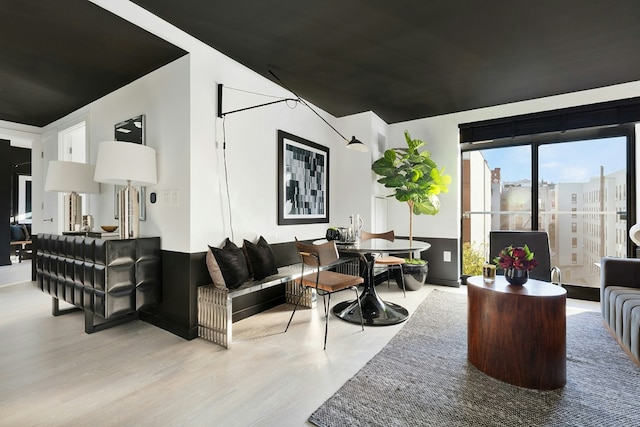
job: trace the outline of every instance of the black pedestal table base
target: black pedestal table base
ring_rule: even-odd
[[[372,326],[386,326],[400,323],[404,321],[408,318],[408,310],[401,306],[393,303],[383,301],[376,292],[373,268],[375,258],[372,254],[368,253],[362,257],[366,267],[364,290],[359,297],[362,309],[362,315],[365,325]],[[333,311],[334,315],[348,322],[360,324],[360,311],[358,305],[358,301],[354,300],[339,303],[334,306]]]
[[[364,324],[370,326],[384,326],[396,324],[403,322],[408,318],[408,310],[403,307],[393,303],[383,301],[376,295],[369,294],[362,294],[360,298],[362,306]],[[360,314],[357,300],[338,303],[334,306],[333,313],[338,317],[348,322],[360,324]]]

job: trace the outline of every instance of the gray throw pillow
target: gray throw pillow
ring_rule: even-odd
[[[227,289],[225,281],[218,264],[210,246],[206,254],[206,264],[211,278],[214,286],[216,289],[225,290]]]

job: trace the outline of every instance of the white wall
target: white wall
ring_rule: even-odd
[[[451,115],[432,118],[394,124],[389,126],[388,147],[406,147],[406,142],[404,136],[404,130],[408,130],[413,139],[420,139],[426,143],[423,149],[429,150],[440,169],[445,168],[445,173],[452,175],[452,182],[448,193],[439,195],[441,206],[440,212],[436,216],[422,215],[414,215],[413,222],[413,236],[444,238],[458,238],[460,231],[461,198],[458,189],[461,185],[460,176],[460,170],[461,162],[459,153],[457,124]],[[409,209],[407,204],[398,202],[394,199],[389,200],[389,227],[395,229],[397,235],[409,235]]]
[[[190,59],[188,55],[102,98],[43,128],[42,142],[34,146],[34,176],[42,184],[37,187],[42,189],[48,161],[58,159],[57,132],[80,120],[86,120],[88,132],[88,162],[95,165],[99,142],[114,140],[114,124],[145,113],[146,122],[145,131],[147,145],[155,149],[157,153],[158,181],[157,185],[147,187],[146,197],[147,220],[140,223],[141,235],[161,235],[163,249],[188,251],[189,245],[189,140],[189,87]],[[90,198],[88,212],[94,216],[96,226],[107,224],[118,224],[114,217],[114,189],[112,185],[101,184],[101,194],[84,196]],[[178,191],[181,203],[177,206],[167,206],[159,196],[157,204],[149,204],[149,194],[154,191],[159,194],[168,189]],[[53,216],[55,221],[59,215],[51,214],[58,209],[50,209],[50,205],[57,203],[55,195],[44,193],[43,197],[45,217]],[[38,232],[56,232],[56,223],[42,222],[43,216],[34,214],[34,221],[38,221]],[[43,151],[43,159],[36,154]]]
[[[363,222],[362,230],[372,231],[375,227],[374,220],[375,202],[371,192],[371,181],[376,176],[371,170],[371,163],[382,155],[377,149],[378,133],[386,137],[387,124],[372,112],[366,112],[338,119],[336,126],[346,131],[341,131],[345,138],[349,139],[353,136],[367,145],[370,151],[366,153],[356,152],[340,148],[336,161],[332,164],[332,179],[334,186],[332,190],[332,199],[334,203],[334,208],[332,214],[332,225],[339,226],[349,226],[349,215],[359,214]],[[387,222],[382,220],[378,218],[378,222]],[[352,133],[346,133],[349,129]]]
[[[369,173],[363,174],[370,165],[368,153],[354,152],[346,148],[346,142],[304,105],[299,104],[293,109],[283,103],[228,115],[224,120],[216,119],[216,143],[194,144],[194,149],[207,154],[207,158],[213,158],[217,162],[194,168],[207,176],[206,180],[194,180],[194,196],[214,202],[210,212],[201,211],[195,205],[192,214],[199,217],[197,222],[205,232],[194,234],[193,251],[201,250],[208,244],[218,244],[226,237],[231,235],[231,224],[233,228],[235,242],[239,244],[245,239],[252,240],[262,234],[268,241],[277,242],[322,237],[330,225],[348,225],[348,216],[353,213],[370,214]],[[279,129],[322,145],[329,147],[330,204],[329,208],[330,222],[317,224],[277,226],[277,133]],[[241,81],[237,76],[227,75],[224,79],[225,86],[279,95],[283,90],[266,80],[262,82],[254,76],[252,81]],[[370,127],[366,119],[353,118],[350,123],[341,123],[312,105],[317,112],[350,135],[355,128],[358,135]],[[231,222],[225,186],[222,144],[225,138],[228,173]],[[262,99],[256,98],[246,105],[262,104]],[[223,96],[235,97],[232,91],[225,91]],[[201,158],[194,156],[193,163],[203,163]],[[217,148],[210,153],[212,144]]]

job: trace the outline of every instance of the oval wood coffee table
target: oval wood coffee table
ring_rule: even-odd
[[[497,276],[493,282],[486,282],[482,275],[467,278],[468,304],[468,359],[476,368],[490,376],[505,382],[522,387],[541,390],[548,390],[563,387],[566,383],[566,289],[549,283],[531,279],[523,286],[510,286],[502,276]]]

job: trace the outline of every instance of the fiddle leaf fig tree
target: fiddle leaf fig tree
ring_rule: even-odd
[[[372,170],[381,177],[376,181],[395,191],[389,197],[394,196],[398,201],[407,203],[409,207],[409,237],[411,244],[413,237],[413,215],[435,215],[440,211],[439,193],[448,193],[448,187],[451,182],[451,176],[446,174],[444,167],[439,170],[436,162],[431,158],[431,154],[428,150],[418,151],[419,148],[425,145],[423,141],[411,138],[409,132],[405,130],[404,133],[408,148],[397,148],[386,150],[383,157],[375,161],[372,165]]]

